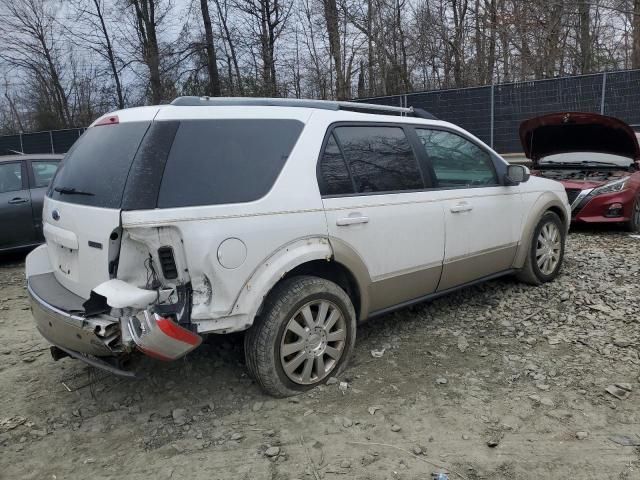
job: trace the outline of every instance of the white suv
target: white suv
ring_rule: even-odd
[[[564,187],[555,181],[529,177],[526,167],[509,165],[482,142],[455,125],[440,121],[419,110],[352,103],[275,99],[220,99],[181,97],[169,105],[126,109],[99,118],[66,156],[47,193],[43,213],[45,244],[28,255],[26,267],[32,310],[39,332],[52,343],[53,359],[70,356],[122,375],[133,375],[120,361],[136,351],[168,361],[179,358],[200,344],[203,335],[244,331],[247,367],[258,383],[270,394],[284,396],[306,390],[341,372],[353,348],[357,322],[485,280],[515,273],[530,284],[553,280],[561,267],[570,214]]]

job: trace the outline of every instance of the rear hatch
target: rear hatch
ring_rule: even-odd
[[[125,118],[111,116],[89,128],[66,155],[48,190],[43,213],[43,229],[50,261],[58,281],[69,290],[84,298],[88,298],[92,289],[101,283],[110,279],[114,275],[120,244],[120,214],[126,187],[135,157],[157,111],[158,106],[124,112]]]

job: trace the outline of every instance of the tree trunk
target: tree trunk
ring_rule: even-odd
[[[244,95],[244,91],[242,79],[240,72],[239,65],[235,48],[234,42],[231,37],[227,22],[226,15],[224,15],[220,4],[220,0],[215,0],[215,2],[220,20],[224,31],[226,41],[229,48],[230,53],[234,68],[237,79],[237,83],[240,95]]]
[[[329,41],[330,53],[334,62],[336,81],[336,98],[339,100],[346,100],[349,96],[346,88],[344,74],[342,66],[341,47],[337,7],[336,0],[323,0],[324,14]]]
[[[580,73],[589,73],[592,68],[591,39],[590,24],[590,3],[586,0],[579,0],[578,6],[579,20],[578,40],[580,53],[579,65]]]
[[[141,42],[143,57],[149,71],[149,79],[151,94],[151,104],[160,104],[163,99],[163,93],[160,69],[160,58],[155,19],[155,0],[130,0],[135,9],[137,28]]]
[[[120,76],[116,64],[115,57],[111,42],[110,37],[99,0],[93,0],[94,5],[96,10],[96,14],[99,20],[103,36],[104,36],[106,50],[106,54],[116,87],[116,91],[118,107],[120,109],[124,109],[125,105]]]
[[[200,0],[201,11],[202,15],[205,33],[205,46],[207,58],[207,68],[209,79],[208,95],[218,97],[221,93],[220,83],[213,32],[211,20],[209,12],[208,0]]]
[[[632,57],[632,68],[636,69],[640,67],[640,0],[634,0],[633,13],[633,31],[632,38],[633,36]]]

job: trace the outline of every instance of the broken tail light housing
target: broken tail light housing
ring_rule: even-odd
[[[135,316],[129,318],[128,322],[129,332],[138,349],[147,355],[162,360],[169,361],[177,359],[187,354],[201,344],[202,338],[197,334],[177,324],[173,319],[153,313],[148,310],[145,310]]]

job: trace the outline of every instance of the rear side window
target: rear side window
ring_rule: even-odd
[[[322,195],[341,195],[354,193],[352,181],[343,156],[333,134],[331,134],[328,140],[320,162],[320,190]]]
[[[333,132],[344,155],[349,170],[353,178],[358,193],[390,192],[423,189],[424,185],[418,164],[410,144],[402,128],[381,126],[344,126],[335,128]]]
[[[62,162],[47,194],[52,198],[67,202],[107,208],[120,208],[123,192],[130,168],[139,145],[149,126],[150,122],[129,122],[120,124],[100,126],[89,128],[73,146]]]
[[[416,129],[417,135],[424,147],[434,170],[439,187],[448,188],[497,185],[498,181],[493,162],[489,154],[477,145],[459,135],[447,131],[424,129]]]
[[[295,120],[270,119],[266,120],[227,119],[223,120],[196,120],[182,121],[176,133],[166,164],[158,198],[158,208],[166,208],[246,202],[256,200],[265,195],[273,185],[284,165],[303,129],[303,124]]]
[[[35,161],[31,160],[31,165],[34,181],[34,188],[46,187],[49,183],[55,174],[58,166],[58,161]]]

